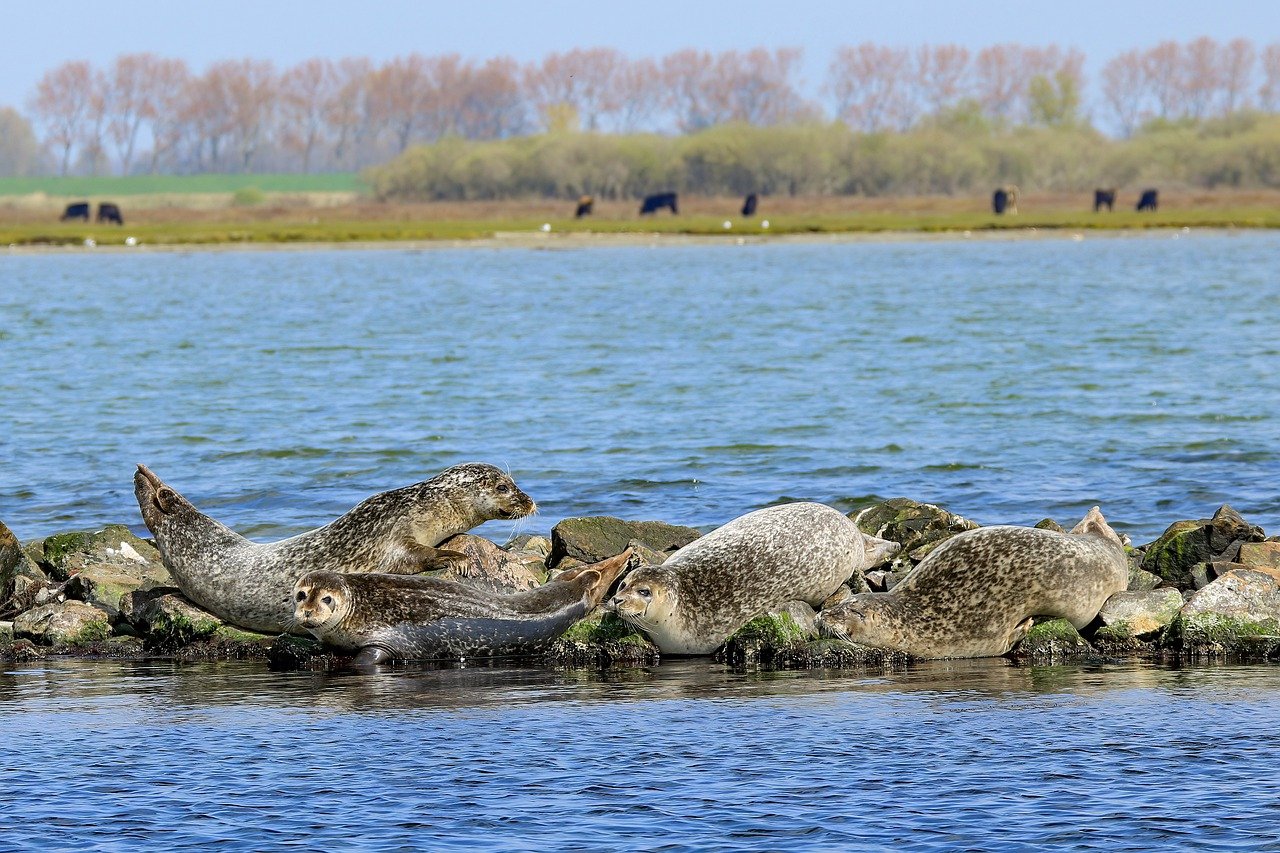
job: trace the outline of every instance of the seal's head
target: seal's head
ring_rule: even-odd
[[[618,614],[623,620],[648,633],[661,630],[671,622],[679,602],[678,589],[678,578],[673,571],[657,566],[638,566],[622,578],[615,594],[609,601],[608,608]]]
[[[500,469],[492,465],[481,463],[467,463],[449,468],[431,482],[452,487],[469,502],[474,503],[481,514],[488,518],[501,519],[517,519],[533,514],[537,508],[535,502],[515,484],[512,478]]]
[[[350,614],[352,602],[350,589],[342,575],[327,571],[314,571],[306,574],[296,582],[294,589],[294,616],[297,623],[317,636],[327,630],[331,630]]]
[[[1093,506],[1083,519],[1069,532],[1073,535],[1087,535],[1097,537],[1123,548],[1125,543],[1123,539],[1110,527],[1098,506]]]
[[[900,621],[892,611],[892,600],[884,593],[864,593],[851,596],[839,604],[818,614],[818,627],[822,634],[876,648],[895,649],[905,648],[907,637]]]

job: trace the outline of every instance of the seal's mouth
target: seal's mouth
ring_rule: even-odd
[[[523,505],[514,508],[502,510],[502,518],[506,520],[513,520],[531,516],[537,512],[537,506],[535,502],[526,496],[522,496],[524,499]]]
[[[820,635],[825,637],[848,641],[849,639],[848,628],[841,622],[831,620],[820,614],[817,620],[817,627]]]

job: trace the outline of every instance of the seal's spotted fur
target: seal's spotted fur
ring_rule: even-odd
[[[299,624],[328,645],[347,651],[358,651],[357,664],[488,654],[519,654],[539,651],[598,605],[632,556],[631,548],[599,563],[567,571],[539,588],[515,594],[488,593],[441,578],[367,574],[355,575],[316,570],[301,577],[294,588],[295,616]]]
[[[144,521],[154,536],[165,564],[186,598],[227,621],[251,630],[274,632],[285,630],[293,620],[293,584],[306,572],[319,568],[348,573],[374,572],[411,573],[466,560],[465,555],[433,547],[441,541],[492,519],[525,517],[537,508],[504,472],[488,464],[472,463],[451,467],[430,480],[374,495],[328,525],[278,542],[255,544],[203,513],[141,464],[134,477],[135,492]]]
[[[816,503],[800,502],[772,507],[745,514],[681,549],[661,566],[643,566],[625,576],[610,604],[622,618],[646,633],[665,654],[708,655],[749,620],[792,600],[802,600],[816,607],[852,576],[892,556],[900,546],[862,533],[852,521],[831,507]]]
[[[819,626],[827,633],[865,645],[904,652],[919,658],[961,658],[1005,655],[1028,632],[1034,616],[1067,618],[1079,629],[1092,621],[1108,597],[1127,588],[1128,565],[1122,542],[1096,507],[1069,533],[1013,526],[995,526],[963,532],[942,543],[888,593],[856,595],[819,615]]]

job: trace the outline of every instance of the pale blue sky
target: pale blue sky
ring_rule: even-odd
[[[113,0],[91,5],[63,0],[1,0],[0,105],[24,106],[43,72],[66,59],[87,59],[102,67],[120,53],[146,51],[183,58],[197,71],[212,60],[249,56],[270,59],[282,67],[312,56],[369,56],[378,61],[415,50],[425,53],[457,52],[474,59],[505,54],[526,62],[569,47],[614,46],[634,56],[658,56],[687,46],[713,50],[792,46],[806,49],[806,89],[815,92],[835,47],[869,40],[894,45],[958,42],[975,49],[1002,41],[1070,46],[1085,50],[1092,74],[1113,54],[1169,38],[1184,41],[1203,34],[1222,40],[1246,35],[1260,45],[1280,41],[1280,0],[1069,0],[1051,3],[1017,0],[946,2],[939,0],[792,0],[783,3],[758,0],[497,0],[429,2],[402,0],[224,0],[196,3],[177,0]]]

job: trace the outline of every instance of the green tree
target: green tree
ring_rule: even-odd
[[[3,106],[0,110],[0,175],[5,177],[34,175],[43,171],[44,163],[39,145],[30,122],[13,108]]]
[[[1028,84],[1028,98],[1031,123],[1051,127],[1072,127],[1081,124],[1081,97],[1079,80],[1071,74],[1061,70],[1051,76],[1040,74],[1033,76]]]

